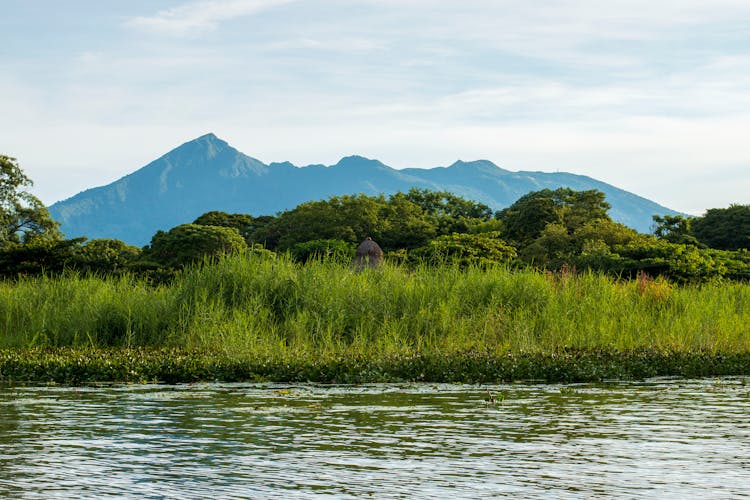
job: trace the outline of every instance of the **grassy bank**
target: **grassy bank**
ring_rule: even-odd
[[[723,283],[677,287],[663,281],[644,279],[621,282],[598,274],[556,275],[499,268],[487,270],[444,267],[410,270],[396,266],[357,274],[344,265],[314,262],[301,266],[284,259],[273,259],[247,254],[186,271],[169,286],[151,287],[128,276],[109,279],[72,275],[59,278],[36,278],[0,283],[0,375],[1,379],[75,381],[110,380],[297,380],[355,382],[395,380],[482,381],[528,379],[573,381],[665,375],[709,376],[750,373],[750,288],[747,284]]]

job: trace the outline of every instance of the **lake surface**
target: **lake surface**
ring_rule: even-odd
[[[511,496],[527,498],[655,497],[688,498],[730,498],[750,495],[750,378],[712,380],[652,380],[636,383],[472,386],[427,384],[346,386],[227,384],[102,386],[85,388],[0,386],[0,497],[35,498],[305,498],[314,497],[361,498],[475,498]],[[495,404],[487,404],[488,390],[497,395]]]

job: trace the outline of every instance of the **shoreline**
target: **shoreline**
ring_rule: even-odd
[[[36,383],[78,385],[105,383],[282,382],[305,382],[329,384],[420,382],[443,383],[485,383],[518,382],[559,383],[596,382],[608,380],[634,380],[670,376],[690,378],[750,375],[750,352],[694,352],[662,351],[645,349],[628,351],[588,350],[565,350],[543,353],[491,353],[473,352],[362,356],[329,355],[318,358],[285,356],[263,359],[238,359],[217,352],[176,349],[113,348],[109,349],[46,348],[42,349],[0,349],[0,383]]]

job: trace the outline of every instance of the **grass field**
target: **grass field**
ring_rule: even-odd
[[[750,285],[720,282],[681,287],[645,277],[627,282],[596,274],[553,274],[502,268],[461,270],[450,266],[416,269],[394,266],[357,273],[344,264],[313,262],[301,265],[284,258],[270,258],[249,253],[186,270],[169,285],[153,287],[132,277],[104,278],[75,276],[21,279],[0,284],[0,379],[107,380],[144,380],[253,379],[357,382],[399,380],[468,381],[530,379],[587,380],[665,375],[750,374]]]

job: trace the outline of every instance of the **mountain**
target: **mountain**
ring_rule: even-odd
[[[612,208],[609,212],[613,219],[642,232],[648,232],[654,214],[674,214],[678,213],[646,199],[589,177],[567,173],[514,172],[503,169],[486,160],[468,162],[458,161],[449,166],[426,169],[409,168],[396,170],[378,161],[358,156],[344,157],[334,166],[314,165],[298,167],[288,162],[265,164],[238,151],[213,134],[207,134],[180,146],[142,168],[108,185],[89,189],[49,207],[52,217],[61,223],[61,228],[67,237],[114,238],[139,246],[147,244],[156,231],[191,221],[207,211],[215,210],[256,215],[273,214],[310,200],[325,199],[334,195],[362,193],[370,195],[389,194],[415,187],[449,191],[466,198],[482,202],[495,209],[505,208],[529,191],[567,187],[577,190],[597,189],[605,193]]]

